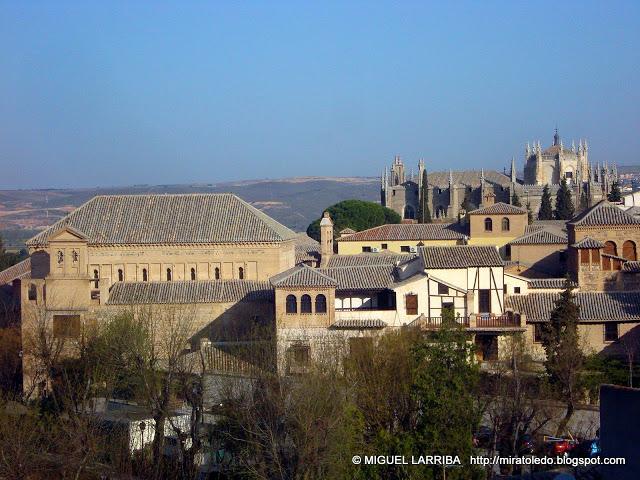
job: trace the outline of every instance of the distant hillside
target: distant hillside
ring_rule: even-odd
[[[357,199],[373,201],[379,201],[379,179],[360,177],[351,178],[339,177],[301,177],[275,180],[261,180],[207,184],[175,185],[137,185],[129,187],[87,189],[9,190],[0,190],[0,231],[7,245],[14,248],[20,247],[24,241],[38,231],[53,223],[95,195],[119,194],[172,193],[208,193],[231,192],[236,194],[295,231],[304,231],[309,223],[320,216],[325,207],[346,199]]]

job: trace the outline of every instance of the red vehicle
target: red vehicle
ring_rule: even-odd
[[[571,450],[575,447],[577,443],[575,439],[570,438],[546,437],[544,438],[545,444],[545,453],[550,456],[561,456],[568,455]]]

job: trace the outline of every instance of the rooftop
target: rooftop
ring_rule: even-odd
[[[369,241],[384,241],[405,240],[409,241],[432,240],[460,240],[464,238],[464,234],[460,225],[454,223],[440,224],[430,223],[432,224],[389,224],[375,227],[355,233],[345,237],[338,238],[336,242]]]
[[[640,219],[639,219],[615,206],[604,199],[597,204],[578,215],[568,222],[569,225],[582,226],[624,225],[640,224]]]
[[[118,282],[114,284],[111,290],[107,305],[160,304],[226,303],[242,301],[270,301],[273,296],[272,288],[269,282],[244,280],[208,280],[204,281],[140,282]]]
[[[508,243],[511,245],[531,245],[550,244],[555,245],[567,243],[567,236],[559,232],[557,233],[551,231],[543,228],[539,228],[520,237]]]
[[[53,234],[66,227],[70,227],[87,238],[89,244],[97,245],[138,244],[195,244],[230,243],[271,243],[293,239],[297,234],[232,193],[217,194],[126,195],[96,196],[56,223],[27,242],[31,246],[45,245]]]
[[[338,267],[368,266],[381,265],[391,265],[402,264],[417,258],[417,254],[404,254],[392,253],[387,251],[383,251],[379,253],[363,253],[351,255],[333,255],[328,259],[327,268]]]
[[[23,278],[29,276],[31,271],[31,259],[30,257],[0,272],[0,286],[13,282],[14,280]]]
[[[270,278],[270,283],[275,287],[333,287],[337,285],[336,280],[318,270],[304,265],[299,265],[285,271]]]
[[[575,294],[575,299],[580,311],[579,318],[581,322],[589,323],[631,321],[640,322],[640,292],[579,292]],[[505,297],[505,308],[509,308],[526,315],[528,321],[535,322],[548,321],[552,311],[555,307],[555,303],[560,297],[560,293],[530,293],[526,295],[510,295]]]
[[[523,214],[527,214],[527,210],[525,208],[519,207],[502,202],[497,202],[492,205],[474,210],[468,213],[470,215],[508,215]]]
[[[577,242],[571,246],[578,249],[597,249],[604,248],[604,244],[601,242],[588,236]]]
[[[420,247],[419,252],[423,262],[424,268],[431,269],[447,269],[475,267],[503,266],[504,263],[500,256],[496,247],[491,246],[456,245],[458,246],[436,246]]]

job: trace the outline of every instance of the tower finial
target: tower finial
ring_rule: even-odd
[[[556,126],[554,135],[554,139],[553,144],[554,146],[559,145],[560,145],[560,137],[559,137],[557,125]]]
[[[511,173],[510,171],[511,181],[512,183],[516,183],[516,175],[515,162],[515,158],[516,157],[512,156],[511,165]]]

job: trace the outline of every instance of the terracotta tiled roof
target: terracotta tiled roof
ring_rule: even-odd
[[[640,224],[640,219],[639,219],[615,206],[604,199],[591,208],[586,210],[572,219],[568,224],[579,226],[623,225]]]
[[[426,240],[459,240],[464,238],[464,233],[459,225],[451,223],[452,224],[391,224],[379,226],[352,234],[346,237],[338,238],[337,242],[366,241],[380,241],[409,240],[413,241]]]
[[[471,215],[491,215],[495,214],[498,215],[521,214],[527,214],[527,210],[524,208],[518,207],[502,202],[497,202],[492,205],[474,210],[468,213]]]
[[[350,228],[345,228],[338,233],[343,234],[352,234],[356,233],[356,231]]]
[[[563,278],[529,278],[529,289],[564,289],[567,281]],[[570,281],[570,286],[575,287],[576,286],[575,282]]]
[[[580,322],[588,323],[630,321],[640,322],[640,291],[632,292],[579,292],[575,294],[575,300],[580,309]],[[527,321],[535,322],[548,321],[551,313],[555,307],[555,303],[560,297],[560,293],[531,293],[527,295],[510,295],[505,297],[505,307],[527,315]]]
[[[416,254],[403,254],[389,253],[384,251],[379,253],[363,253],[352,255],[333,255],[329,258],[327,268],[338,267],[368,266],[377,265],[395,265],[398,263],[403,264],[418,257]]]
[[[622,267],[622,271],[630,273],[640,273],[640,261],[628,261],[624,263]]]
[[[29,276],[31,271],[31,258],[28,258],[0,272],[0,286],[10,283],[17,279],[21,279]]]
[[[106,305],[159,304],[225,303],[237,302],[241,300],[248,301],[271,301],[273,297],[273,291],[269,282],[261,281],[237,280],[209,280],[205,281],[139,282],[118,282],[113,285]]]
[[[597,249],[604,248],[604,244],[597,240],[587,236],[578,242],[572,245],[572,247],[580,249]]]
[[[508,243],[511,245],[526,245],[549,244],[567,244],[567,239],[566,235],[557,234],[543,228],[524,235]]]
[[[492,246],[481,246],[459,245],[457,246],[436,246],[420,247],[419,253],[423,261],[424,267],[428,269],[446,269],[476,267],[503,266],[504,263],[500,256],[496,247]]]
[[[270,283],[275,287],[335,287],[337,283],[335,279],[323,273],[318,269],[311,268],[305,265],[299,265],[274,276],[270,278]]]
[[[336,321],[329,327],[336,329],[380,329],[385,327],[388,325],[380,319],[341,319]]]
[[[67,225],[86,236],[90,244],[185,244],[278,242],[295,238],[297,234],[233,194],[218,194],[127,195],[97,196],[28,241],[27,245],[44,245],[53,234]]]

